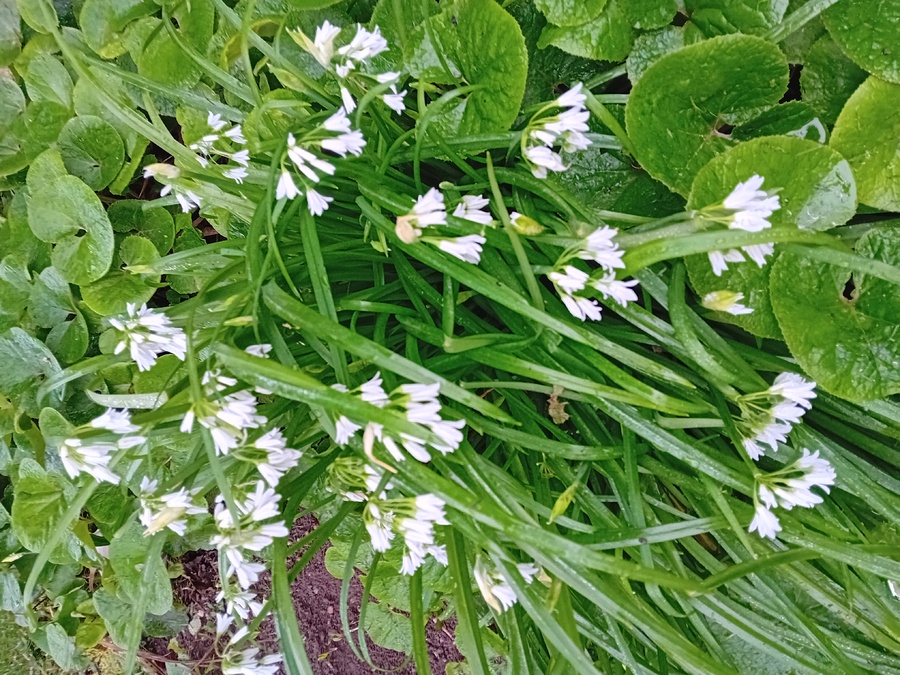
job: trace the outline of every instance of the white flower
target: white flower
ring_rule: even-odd
[[[742,253],[736,249],[731,249],[724,252],[716,250],[708,252],[708,257],[710,261],[713,273],[717,276],[721,276],[722,272],[728,269],[727,262],[744,262],[745,259]]]
[[[446,420],[442,419],[429,425],[431,431],[441,438],[443,442],[439,444],[432,443],[432,446],[438,450],[443,454],[447,454],[457,449],[464,438],[462,430],[465,426],[465,420]]]
[[[203,136],[200,140],[189,145],[189,149],[197,151],[204,155],[208,155],[212,151],[214,143],[219,139],[219,134],[208,134]]]
[[[225,455],[243,444],[246,437],[246,430],[262,427],[267,421],[265,417],[257,414],[258,401],[249,391],[243,390],[216,398],[211,397],[198,402],[186,413],[179,430],[187,434],[192,430],[195,419],[211,433],[217,455]],[[207,373],[205,378],[211,374]]]
[[[377,26],[370,32],[360,25],[358,25],[356,34],[350,43],[338,49],[339,54],[357,62],[361,62],[379,54],[388,49],[387,41],[380,35],[380,30]]]
[[[582,133],[578,131],[568,131],[562,135],[562,151],[568,153],[574,153],[586,149],[592,145],[592,141]]]
[[[410,401],[420,403],[429,402],[437,399],[440,393],[440,383],[424,384],[415,383],[413,384],[402,384],[399,388],[402,393],[409,397]]]
[[[574,296],[564,293],[559,296],[566,307],[573,316],[583,321],[587,319],[598,321],[602,319],[601,312],[601,308],[596,300],[578,296]]]
[[[335,442],[340,446],[345,445],[362,427],[354,423],[345,416],[340,416],[336,423],[336,427]]]
[[[323,128],[329,131],[341,133],[348,133],[351,129],[351,123],[344,108],[340,106],[337,111],[328,118],[323,124]]]
[[[266,343],[257,344],[246,347],[244,351],[248,354],[261,358],[266,358],[273,348],[271,344]]]
[[[398,114],[400,114],[406,109],[404,98],[407,93],[407,89],[400,92],[397,91],[396,85],[391,85],[391,93],[382,95],[383,100],[387,106]]]
[[[345,86],[341,86],[340,90],[343,106],[347,111],[348,113],[352,113],[356,108],[356,104],[355,100],[352,95],[349,91]]]
[[[710,310],[726,312],[733,315],[744,315],[752,313],[754,309],[741,304],[740,301],[744,299],[744,294],[725,290],[714,291],[705,295],[701,301],[701,305]]]
[[[772,410],[772,414],[775,419],[792,425],[798,423],[801,419],[806,411],[803,407],[791,401],[785,400],[775,405]]]
[[[560,135],[567,132],[585,132],[589,130],[587,123],[590,113],[586,110],[574,108],[570,108],[544,123],[544,129],[549,132],[556,135]]]
[[[816,383],[812,381],[807,380],[801,376],[793,373],[782,373],[776,377],[773,384],[768,390],[771,394],[783,397],[806,409],[810,409],[812,405],[809,401],[816,397],[815,391]]]
[[[532,166],[532,172],[534,176],[541,179],[546,178],[548,170],[556,172],[564,172],[568,167],[564,164],[560,155],[549,148],[544,146],[538,146],[525,148],[525,157]]]
[[[276,486],[283,475],[296,466],[302,454],[300,451],[287,447],[287,442],[281,430],[276,428],[271,430],[252,443],[253,447],[265,453],[265,458],[257,461],[257,469],[263,477],[272,487]]]
[[[180,536],[184,536],[187,526],[186,516],[208,513],[206,507],[197,503],[198,489],[189,491],[182,487],[178,490],[155,498],[152,493],[156,490],[157,481],[142,482],[141,489],[141,510],[140,521],[146,529],[146,534],[153,534],[167,527]]]
[[[249,151],[245,149],[232,154],[231,156],[231,160],[242,166],[247,167],[249,163]]]
[[[484,209],[489,206],[489,199],[482,196],[468,195],[464,195],[461,201],[455,208],[452,215],[458,218],[468,220],[483,225],[490,225],[493,221],[492,215],[489,211]]]
[[[226,131],[224,135],[235,143],[241,145],[246,144],[246,139],[242,133],[242,128],[240,124],[238,124]]]
[[[256,646],[237,653],[228,650],[223,656],[221,665],[223,675],[276,675],[279,670],[279,665],[283,659],[282,655],[277,654],[258,657],[260,651]]]
[[[201,206],[201,198],[193,192],[189,190],[175,190],[175,197],[184,213],[188,213]]]
[[[239,184],[243,184],[243,179],[248,176],[248,172],[246,168],[240,166],[238,167],[233,167],[224,171],[223,176],[234,181]]]
[[[378,83],[383,84],[397,81],[400,77],[402,73],[398,72],[390,71],[376,75],[376,79]]]
[[[90,426],[94,428],[107,430],[121,435],[139,431],[140,427],[131,423],[130,413],[126,410],[121,410],[109,408],[102,414],[90,422]]]
[[[629,281],[617,280],[615,272],[610,271],[605,273],[602,277],[596,279],[591,282],[591,286],[597,290],[603,295],[604,299],[612,299],[623,307],[627,306],[628,302],[636,302],[638,298],[637,294],[631,289],[639,283],[635,278]]]
[[[108,467],[113,457],[113,453],[119,449],[116,443],[102,442],[95,442],[91,444],[84,444],[81,439],[74,438],[63,441],[59,449],[59,456],[68,475],[75,480],[81,473],[86,473],[99,482],[107,482],[113,484],[118,484],[120,479]]]
[[[560,107],[583,107],[587,96],[582,91],[582,83],[580,82],[574,85],[564,93],[557,98],[556,105]]]
[[[768,219],[772,213],[780,208],[779,198],[759,189],[765,180],[757,174],[746,181],[738,184],[723,202],[724,208],[734,212],[728,227],[753,232],[758,232],[772,226]]]
[[[745,246],[741,249],[761,268],[765,266],[767,262],[766,257],[774,254],[774,244],[770,243]]]
[[[589,278],[587,273],[571,265],[567,265],[562,272],[555,271],[551,272],[546,276],[563,292],[570,295],[575,293],[584,289]]]
[[[333,201],[333,197],[324,196],[312,188],[307,188],[306,193],[307,206],[310,213],[314,216],[321,216],[328,207],[329,203]]]
[[[437,225],[446,225],[446,213],[443,194],[435,188],[430,188],[425,194],[418,197],[412,209],[408,214],[398,217],[396,221],[396,235],[405,243],[414,243],[422,233],[422,229]]]
[[[761,503],[757,503],[754,517],[748,529],[749,532],[757,531],[760,537],[766,538],[775,539],[782,528],[778,518],[771,510]]]
[[[474,567],[474,577],[481,593],[488,605],[497,612],[501,613],[511,608],[517,602],[517,598],[513,590],[498,571],[493,570],[479,554]],[[534,563],[520,563],[515,566],[526,583],[531,583],[540,570]]]
[[[438,246],[441,250],[446,252],[465,262],[477,265],[479,263],[483,245],[486,241],[484,236],[474,234],[459,237],[439,240]]]
[[[310,180],[317,183],[320,179],[314,168],[326,174],[331,175],[335,174],[335,167],[330,163],[325,160],[318,157],[312,153],[298,145],[297,145],[293,134],[288,133],[288,147],[287,154],[298,170],[302,173]]]
[[[622,259],[624,252],[613,239],[618,233],[618,229],[602,226],[591,233],[585,240],[582,248],[578,254],[579,258],[593,261],[601,265],[606,270],[620,269],[626,267]]]
[[[320,145],[323,150],[329,151],[344,157],[349,153],[359,157],[366,144],[364,137],[360,131],[349,131],[336,137],[324,139],[321,141]]]
[[[207,123],[210,128],[217,132],[224,128],[228,124],[221,117],[218,113],[208,112]]]
[[[158,355],[165,352],[170,353],[183,361],[186,353],[186,336],[182,330],[174,326],[165,314],[149,309],[145,303],[138,309],[134,303],[126,303],[126,317],[109,319],[110,326],[124,334],[114,349],[114,354],[118,354],[127,349],[141,372],[148,370],[155,364]]]
[[[362,400],[378,407],[383,407],[389,403],[390,399],[383,387],[383,380],[379,371],[369,380],[361,385],[358,389]]]
[[[216,616],[216,635],[219,636],[229,629],[232,624],[233,624],[234,620],[230,613],[218,613]]]
[[[258,615],[263,608],[263,604],[256,599],[256,595],[252,592],[235,590],[233,586],[228,586],[220,591],[216,597],[216,602],[226,601],[226,611],[228,615],[237,613],[243,621],[247,621],[250,617]]]
[[[394,537],[393,526],[393,513],[389,511],[384,512],[373,502],[369,502],[366,507],[363,517],[374,551],[383,552],[388,550]]]
[[[777,471],[758,478],[757,492],[754,496],[756,512],[748,531],[758,531],[760,536],[774,538],[781,528],[777,518],[771,511],[777,506],[789,510],[795,507],[810,508],[822,502],[823,498],[820,494],[813,492],[812,488],[818,488],[828,493],[836,480],[836,473],[828,461],[819,457],[819,452],[811,453],[804,448],[802,456],[792,464]]]
[[[264,481],[258,480],[255,485],[253,492],[249,493],[245,500],[237,502],[238,510],[252,522],[258,522],[280,516],[278,505],[281,497],[272,487],[268,487]]]
[[[291,175],[288,171],[284,170],[279,178],[276,189],[276,199],[293,199],[301,193],[296,186]]]

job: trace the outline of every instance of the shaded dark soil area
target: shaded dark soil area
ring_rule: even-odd
[[[386,669],[397,675],[415,675],[416,669],[404,654],[379,647],[367,639],[370,656],[377,669],[358,659],[344,637],[340,616],[340,581],[331,576],[324,565],[324,549],[318,552],[292,585],[292,598],[313,671],[317,675],[369,675]],[[215,597],[219,589],[216,551],[203,551],[187,554],[181,559],[185,574],[173,581],[173,590],[177,601],[185,606],[191,625],[176,636],[175,643],[170,643],[169,639],[147,639],[143,647],[147,652],[178,661],[177,648],[182,651],[182,662],[190,668],[192,673],[220,673],[211,640],[217,609]],[[432,672],[436,675],[444,674],[447,662],[463,660],[453,641],[452,626],[446,622],[439,628],[430,620],[426,629]],[[352,629],[356,629],[363,588],[355,577],[350,584],[349,605],[349,621]],[[269,617],[262,625],[257,642],[264,651],[278,651],[278,642],[273,622]],[[316,520],[309,515],[296,523],[291,534],[292,541],[298,539],[315,527]],[[267,576],[258,583],[257,590],[264,599],[271,593]],[[156,661],[159,672],[165,672],[164,663]]]

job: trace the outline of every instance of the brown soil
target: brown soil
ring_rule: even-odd
[[[325,548],[318,552],[292,585],[292,596],[301,632],[305,638],[307,651],[315,675],[369,675],[387,670],[396,675],[416,675],[416,668],[404,654],[379,647],[367,639],[370,656],[377,669],[358,659],[344,638],[340,616],[340,581],[331,576],[324,564]],[[217,666],[211,640],[216,612],[215,596],[218,591],[218,571],[216,551],[202,551],[186,554],[181,561],[185,573],[172,582],[176,601],[184,605],[193,625],[176,636],[176,642],[193,673],[214,675],[220,672]],[[431,669],[434,675],[443,675],[447,663],[463,660],[453,641],[452,625],[445,622],[439,629],[431,619],[426,627]],[[278,642],[273,622],[270,617],[263,622],[257,642],[264,651],[278,651]],[[356,629],[363,586],[355,577],[350,584],[349,605],[350,627]],[[170,648],[170,640],[153,638],[145,641],[144,650],[176,661],[179,655]],[[309,515],[297,522],[291,533],[291,540],[297,540],[316,526],[316,520]],[[262,597],[269,597],[269,578],[260,579],[257,589]],[[154,662],[160,672],[165,673],[164,662]]]

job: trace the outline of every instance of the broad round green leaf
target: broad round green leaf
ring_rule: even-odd
[[[792,101],[772,107],[753,120],[733,130],[732,138],[738,141],[743,141],[766,136],[786,135],[810,140],[825,144],[827,140],[827,129],[822,121],[810,107],[802,101]]]
[[[493,0],[462,0],[456,6],[458,49],[458,63],[466,82],[482,87],[468,96],[459,129],[461,135],[506,131],[517,117],[524,93],[528,67],[524,38],[516,20]]]
[[[803,101],[815,110],[827,124],[834,124],[847,100],[866,78],[866,72],[860,68],[843,53],[833,39],[826,35],[816,41],[807,54],[800,80]]]
[[[139,305],[149,300],[156,291],[159,280],[159,275],[147,278],[126,271],[128,265],[146,264],[156,260],[159,256],[156,248],[149,239],[139,236],[128,236],[123,239],[116,256],[116,265],[112,271],[103,278],[89,285],[81,287],[82,298],[89,308],[101,315],[112,315],[125,312],[127,303],[135,303]]]
[[[778,101],[786,90],[788,75],[787,63],[775,44],[752,36],[732,35],[719,37],[689,46],[665,56],[648,68],[632,91],[626,111],[627,129],[640,163],[650,174],[678,192],[686,195],[697,172],[712,158],[734,144],[734,140],[718,130],[725,125],[736,125],[754,118]]]
[[[84,286],[98,279],[106,273],[112,261],[114,244],[112,228],[99,199],[91,189],[76,177],[67,175],[55,179],[49,183],[31,191],[28,206],[28,218],[31,229],[40,240],[55,244],[51,257],[53,264],[68,282]]]
[[[12,78],[0,74],[0,129],[4,129],[26,109],[26,102],[25,97],[20,87]]]
[[[30,317],[35,324],[43,328],[51,328],[67,320],[74,311],[74,303],[69,285],[55,267],[48,267],[35,277],[30,293],[28,303]]]
[[[135,233],[150,240],[154,245],[161,256],[169,252],[172,247],[175,236],[175,228],[172,216],[163,207],[151,206],[147,201],[133,200],[118,200],[109,206],[107,213],[114,231],[120,233]]]
[[[67,170],[72,174],[79,178],[95,191],[103,190],[112,181],[122,168],[124,161],[124,145],[120,136],[113,126],[101,118],[92,116],[82,116],[71,119],[63,129],[57,141],[57,145]]]
[[[45,380],[60,372],[60,367],[56,359],[43,343],[20,328],[14,326],[0,335],[0,394],[9,398],[30,417],[37,418],[41,407],[36,398],[38,389]],[[53,406],[59,406],[62,401],[62,388],[55,388],[43,403]]]
[[[607,0],[535,0],[535,5],[546,17],[549,23],[559,26],[570,26],[582,24],[592,20],[600,13],[607,4]]]
[[[699,172],[694,182],[688,204],[689,208],[696,209],[719,203],[741,182],[756,174],[764,177],[763,190],[778,190],[781,207],[769,218],[773,228],[796,228],[815,231],[825,230],[842,224],[854,215],[856,207],[855,186],[849,164],[836,152],[827,146],[793,137],[773,136],[747,141],[718,156]],[[735,316],[724,313],[721,317],[761,337],[780,337],[779,326],[771,307],[769,285],[773,257],[762,269],[749,259],[742,263],[732,263],[721,276],[714,276],[707,255],[697,255],[686,258],[691,284],[700,296],[716,291],[725,290],[744,293],[744,304],[755,309],[751,314]],[[780,254],[776,245],[775,256]]]
[[[0,261],[0,330],[5,330],[19,323],[30,296],[30,282],[28,270],[23,261],[18,256],[8,255]]]
[[[117,532],[110,545],[109,560],[119,585],[118,591],[123,597],[136,603],[143,596],[147,612],[159,615],[169,610],[172,605],[171,585],[167,574],[165,565],[159,555],[151,555],[152,539],[144,536],[144,529],[137,521],[133,521]],[[145,570],[145,566],[150,566],[150,570]]]
[[[548,25],[542,33],[538,46],[542,48],[551,45],[571,54],[590,59],[615,61],[624,59],[628,55],[636,35],[631,18],[626,11],[626,0],[610,0],[603,11],[595,18],[582,24],[570,26],[558,26]]]
[[[694,26],[707,37],[735,33],[762,35],[781,21],[785,14],[788,6],[788,0],[685,0],[684,4],[687,14],[690,18],[690,25]]]
[[[900,83],[900,3],[890,0],[842,0],[822,14],[828,31],[844,52],[860,66],[866,70],[884,79],[894,82]]]
[[[133,20],[152,13],[158,9],[158,4],[151,0],[85,0],[79,18],[79,22],[86,44],[103,58],[110,59],[122,55],[126,50],[122,42],[124,29]]]
[[[59,474],[48,472],[32,459],[26,458],[20,463],[17,478],[14,482],[15,494],[11,512],[11,523],[16,536],[25,548],[34,552],[40,552],[49,542],[52,535],[62,519],[74,494],[74,489],[68,481]],[[59,564],[73,564],[80,558],[81,547],[77,537],[71,532],[67,532],[51,554],[50,561]]]
[[[39,54],[30,60],[23,77],[29,98],[32,102],[47,101],[56,103],[68,108],[72,107],[73,82],[68,72],[61,62],[49,54]]]
[[[6,66],[13,62],[20,52],[21,42],[20,16],[14,0],[0,0],[0,66]]]
[[[147,18],[133,22],[126,32],[126,43],[137,65],[140,73],[161,83],[173,86],[189,86],[197,82],[201,74],[199,69],[172,36],[166,31],[161,19]],[[192,0],[178,5],[173,13],[181,40],[201,53],[205,52],[212,37],[214,24],[214,11],[211,0]]]
[[[75,311],[74,318],[56,325],[51,329],[46,338],[46,344],[61,363],[66,365],[75,363],[85,355],[90,340],[90,336],[86,321],[80,312]]]
[[[889,83],[872,76],[857,89],[847,102],[834,127],[831,141],[831,145],[845,156],[852,166],[859,190],[859,201],[876,208],[895,211],[900,210],[900,157],[897,140],[900,136],[900,84]]]
[[[900,307],[898,287],[886,281],[850,272],[842,267],[806,258],[799,253],[785,252],[774,266],[771,281],[773,306],[786,341],[793,355],[808,374],[826,391],[853,401],[872,400],[900,392]],[[868,232],[857,245],[857,253],[894,265],[900,265],[900,228],[882,228]],[[848,292],[848,282],[853,281],[852,291]]]

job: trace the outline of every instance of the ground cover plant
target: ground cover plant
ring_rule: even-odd
[[[340,577],[343,637],[362,661],[372,663],[367,640],[407,652],[418,673],[430,673],[425,627],[432,616],[452,620],[463,661],[447,666],[453,673],[900,673],[899,534],[900,384],[900,167],[900,3],[880,0],[91,0],[0,0],[0,598],[9,670],[260,674],[316,672],[291,602],[291,583],[326,544],[328,568]],[[220,580],[214,620],[190,626],[214,644],[204,662],[144,660],[141,641],[182,631],[190,620],[171,593],[182,555],[215,550]],[[364,583],[358,625],[350,623],[349,588],[355,574]],[[268,615],[277,628],[277,651],[254,641]],[[311,515],[319,527],[289,538],[293,522]]]

